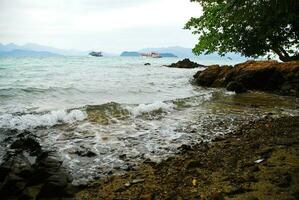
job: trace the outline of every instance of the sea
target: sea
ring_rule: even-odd
[[[113,174],[122,173],[139,165],[143,162],[148,160],[158,163],[180,152],[183,145],[191,146],[211,141],[216,137],[223,136],[234,131],[237,126],[245,122],[258,119],[270,114],[273,116],[298,115],[299,100],[295,98],[259,92],[253,92],[242,94],[236,94],[220,88],[203,88],[193,84],[193,74],[205,68],[188,69],[169,68],[165,66],[177,62],[180,58],[162,58],[158,59],[135,57],[61,57],[0,57],[0,163],[7,150],[6,135],[7,130],[15,130],[31,132],[37,137],[43,148],[56,152],[64,160],[63,165],[67,168],[74,178],[73,185],[87,183],[97,178]],[[192,59],[201,64],[208,65],[215,64],[232,65],[241,61],[235,60],[204,60]]]

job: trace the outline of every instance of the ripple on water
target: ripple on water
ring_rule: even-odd
[[[91,180],[95,177],[102,176],[112,173],[120,173],[130,168],[138,166],[139,163],[147,159],[158,162],[176,153],[183,144],[188,145],[193,145],[203,141],[211,141],[214,137],[224,135],[234,130],[236,126],[244,122],[260,118],[271,111],[273,116],[292,115],[298,114],[298,109],[292,109],[298,106],[297,100],[278,96],[266,97],[270,94],[256,93],[237,95],[224,93],[221,89],[209,95],[209,98],[201,96],[196,96],[173,101],[159,102],[151,104],[130,105],[126,104],[110,103],[94,106],[88,106],[83,109],[86,114],[86,118],[82,121],[77,121],[76,123],[64,124],[47,129],[37,129],[45,148],[56,149],[64,158],[64,163],[72,173],[75,178],[75,184],[81,181]],[[269,106],[264,102],[268,99],[273,99],[273,105],[277,101],[286,100],[282,103],[275,107]],[[255,105],[248,105],[249,102]],[[248,100],[252,97],[252,101]]]

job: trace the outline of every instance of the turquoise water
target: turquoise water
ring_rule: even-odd
[[[194,92],[188,81],[196,70],[170,69],[162,66],[176,61],[179,59],[155,59],[133,58],[123,58],[119,57],[111,58],[75,57],[47,57],[43,58],[0,58],[0,113],[31,112],[37,112],[80,107],[87,105],[103,104],[112,101],[122,103],[152,103],[156,101],[162,101],[186,97],[194,95]],[[152,66],[143,66],[147,62],[151,62]]]
[[[298,99],[262,93],[251,93],[239,95],[221,89],[203,88],[189,84],[193,76],[199,69],[182,69],[168,68],[164,66],[179,61],[177,58],[165,58],[159,59],[141,58],[105,57],[100,58],[88,57],[50,57],[36,58],[24,57],[22,58],[0,58],[0,161],[6,150],[7,145],[6,138],[11,136],[6,135],[4,130],[18,129],[23,130],[28,130],[38,137],[43,147],[57,152],[64,160],[64,164],[74,177],[74,184],[80,184],[111,172],[120,172],[138,164],[146,159],[158,162],[176,153],[183,144],[190,145],[196,144],[201,141],[209,141],[215,137],[233,131],[238,124],[250,120],[257,119],[270,112],[274,115],[298,115]],[[96,156],[90,158],[82,157],[75,152],[92,151]],[[203,64],[212,64],[214,61],[196,61]],[[126,155],[126,160],[120,159],[120,155]],[[145,67],[144,63],[152,63]]]

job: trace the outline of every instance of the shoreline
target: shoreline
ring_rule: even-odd
[[[252,122],[245,123],[232,133],[227,135],[223,138],[216,139],[210,144],[202,144],[192,148],[185,146],[180,153],[158,164],[150,162],[145,162],[135,171],[131,171],[123,175],[110,177],[97,181],[92,185],[76,194],[75,199],[253,199],[298,199],[299,195],[299,117],[284,117],[275,119],[270,116],[267,116],[262,119]]]

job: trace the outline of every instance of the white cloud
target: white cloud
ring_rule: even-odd
[[[0,0],[0,42],[34,42],[66,48],[87,48],[93,45],[95,41],[101,41],[104,36],[105,40],[104,43],[126,33],[127,39],[136,43],[136,38],[131,37],[128,30],[139,30],[140,36],[138,44],[142,46],[144,41],[151,41],[159,45],[156,41],[161,40],[156,33],[153,37],[147,38],[150,36],[144,31],[152,28],[159,28],[165,32],[160,35],[165,35],[168,31],[167,27],[171,30],[179,30],[177,34],[187,35],[180,30],[191,16],[198,16],[202,13],[198,4],[191,3],[187,0],[145,0],[141,1],[133,0],[46,0],[41,1],[37,0],[17,0],[13,1],[7,0]],[[190,37],[186,37],[186,43],[190,43]],[[161,44],[164,44],[167,38],[163,38]],[[112,49],[123,48],[127,48],[119,46]],[[79,37],[82,42],[76,42]],[[156,29],[155,33],[160,31]],[[196,36],[193,36],[192,42]],[[111,37],[108,36],[111,32]]]

